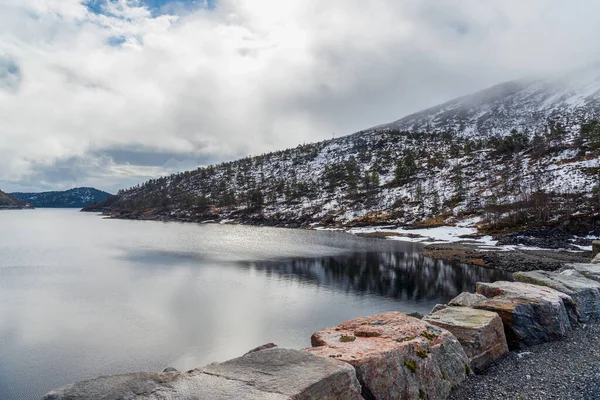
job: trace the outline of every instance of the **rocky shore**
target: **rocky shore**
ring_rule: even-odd
[[[423,256],[442,260],[453,263],[460,263],[477,265],[511,272],[540,270],[555,271],[561,268],[566,264],[588,262],[592,255],[592,251],[577,251],[546,249],[525,249],[513,248],[509,250],[499,248],[484,248],[477,244],[458,242],[426,245],[423,252]]]
[[[597,323],[600,319],[600,255],[587,264],[570,264],[555,272],[541,270],[514,273],[515,282],[477,283],[477,293],[463,293],[448,303],[437,305],[430,314],[421,319],[398,312],[391,312],[354,319],[314,333],[311,338],[311,348],[301,350],[281,349],[271,344],[259,347],[238,358],[184,372],[168,369],[161,373],[136,373],[98,378],[66,386],[48,393],[43,400],[124,399],[242,399],[305,400],[314,399],[343,400],[404,399],[415,400],[523,398],[538,399],[598,399],[599,330]]]

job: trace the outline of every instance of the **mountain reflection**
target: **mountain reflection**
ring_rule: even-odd
[[[510,273],[464,264],[452,264],[418,255],[401,252],[367,252],[327,257],[252,262],[243,264],[247,267],[266,272],[268,276],[277,275],[289,280],[331,288],[336,290],[358,294],[374,294],[402,300],[415,301],[436,300],[447,301],[463,291],[474,291],[478,281],[510,280]]]

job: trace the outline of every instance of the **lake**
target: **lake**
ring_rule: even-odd
[[[389,311],[428,313],[435,304],[445,302],[461,292],[474,290],[476,282],[505,279],[503,272],[462,265],[453,265],[422,257],[420,244],[378,239],[369,239],[338,232],[299,230],[228,225],[167,223],[144,221],[111,220],[73,210],[39,209],[0,212],[0,400],[26,400],[38,398],[55,387],[92,377],[140,370],[160,371],[169,366],[184,370],[235,357],[261,344],[273,342],[283,347],[300,348],[310,346],[310,336],[314,331],[355,317]]]

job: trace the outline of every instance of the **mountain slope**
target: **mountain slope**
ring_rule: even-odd
[[[25,202],[18,199],[1,191],[0,192],[0,209],[12,209],[29,208],[29,207]]]
[[[37,193],[25,193],[19,192],[11,193],[11,196],[31,204],[35,207],[42,208],[80,208],[105,200],[112,195],[94,188],[83,187],[81,188],[76,188],[65,191],[57,191]]]
[[[600,159],[600,124],[593,119],[600,114],[598,95],[600,67],[596,72],[553,81],[515,82],[501,85],[441,105],[390,124],[377,127],[345,137],[225,163],[152,180],[120,193],[108,213],[116,217],[152,219],[203,220],[225,220],[286,225],[440,224],[469,216],[478,216],[488,229],[544,225],[574,226],[587,231],[598,228],[596,215],[600,208],[599,189]]]
[[[468,96],[462,97],[406,117],[392,123],[379,126],[378,129],[387,128],[415,132],[443,132],[452,131],[464,136],[488,137],[496,134],[505,135],[514,129],[521,131],[528,130],[533,133],[545,130],[549,119],[567,126],[578,123],[582,120],[600,119],[600,66],[596,65],[558,78],[546,80],[523,80],[504,83]]]

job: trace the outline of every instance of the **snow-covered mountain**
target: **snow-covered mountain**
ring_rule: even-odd
[[[600,117],[600,65],[556,79],[505,83],[404,118],[398,121],[339,138],[207,167],[153,180],[121,192],[108,212],[115,216],[127,218],[198,220],[236,220],[275,224],[363,225],[372,224],[411,224],[432,225],[477,215],[490,229],[518,226],[559,224],[595,227],[596,216],[600,208],[600,124],[595,119]]]
[[[557,78],[542,80],[521,80],[503,83],[471,95],[465,96],[405,117],[389,124],[381,125],[377,129],[387,128],[415,132],[444,132],[451,131],[464,136],[488,137],[492,135],[506,135],[514,129],[519,131],[542,132],[547,126],[549,120],[561,123],[566,126],[578,125],[580,121],[600,118],[600,63]]]
[[[36,193],[26,193],[20,192],[10,193],[11,196],[33,205],[38,208],[81,208],[105,200],[112,195],[108,193],[94,188],[84,187],[61,191],[56,191]]]

